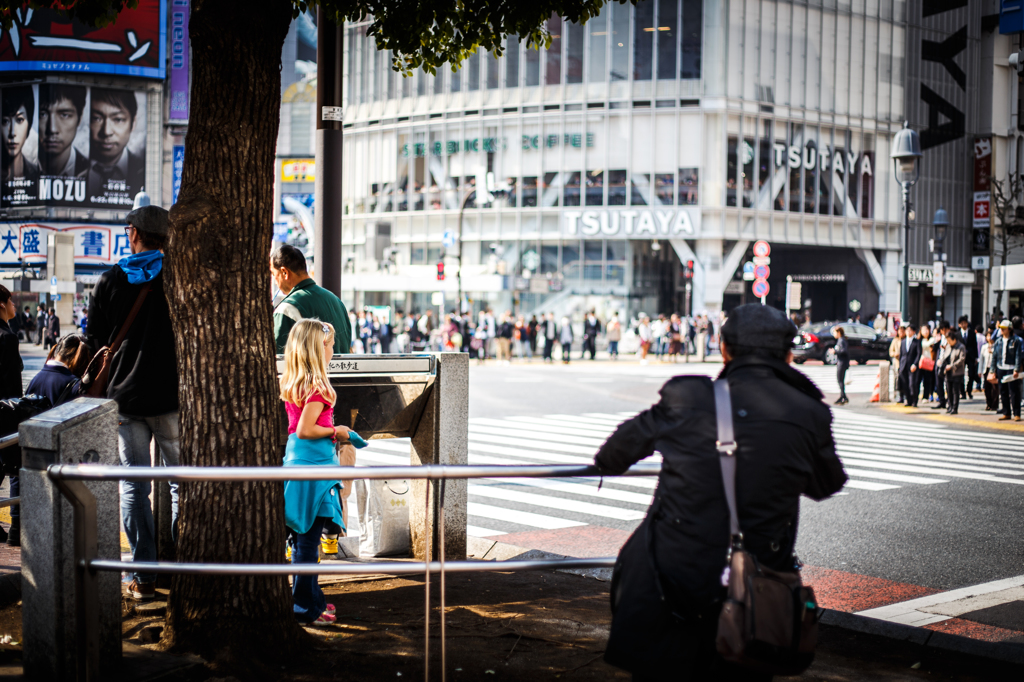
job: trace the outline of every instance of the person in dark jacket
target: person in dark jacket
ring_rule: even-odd
[[[44,348],[49,348],[55,344],[60,337],[60,319],[56,314],[55,309],[51,307],[48,311],[47,318],[47,330]]]
[[[918,365],[921,357],[921,346],[920,341],[917,337],[917,327],[908,323],[904,339],[900,343],[899,365],[900,369],[899,379],[900,389],[907,407],[916,407],[918,403],[918,398],[920,387],[920,373]]]
[[[656,495],[648,514],[623,547],[616,563],[611,589],[613,620],[605,660],[632,673],[634,682],[646,680],[769,680],[771,676],[742,670],[718,657],[715,647],[717,620],[724,594],[722,578],[730,542],[729,515],[716,445],[717,427],[712,382],[704,376],[678,376],[665,383],[659,403],[620,425],[601,447],[594,463],[603,474],[618,474],[657,450],[664,457]],[[731,388],[738,458],[736,485],[739,518],[746,548],[763,565],[778,571],[793,571],[801,494],[820,501],[841,490],[847,479],[835,451],[830,410],[822,401],[822,394],[808,378],[790,366],[792,342],[798,331],[780,310],[754,304],[736,307],[721,330],[724,369],[721,373]]]
[[[842,405],[849,402],[845,392],[845,378],[850,365],[849,343],[845,336],[845,331],[840,325],[832,329],[832,333],[836,340],[834,347],[836,358],[837,378],[840,391],[840,398],[834,403],[837,405]]]
[[[47,332],[47,316],[46,309],[41,305],[37,306],[36,323],[37,339],[35,345],[42,345]]]
[[[53,407],[71,401],[81,393],[81,378],[93,356],[93,351],[84,335],[75,333],[64,336],[51,348],[43,367],[30,382],[26,392],[47,397]]]
[[[155,438],[165,466],[176,466],[179,460],[178,378],[174,334],[162,276],[163,256],[169,225],[167,210],[156,206],[145,206],[129,212],[127,232],[132,253],[101,276],[91,297],[88,315],[88,338],[95,349],[112,345],[143,289],[148,291],[141,307],[111,363],[106,397],[117,402],[119,413],[119,453],[124,466],[151,466],[150,443]],[[135,561],[147,562],[156,561],[154,521],[149,502],[150,482],[125,482],[121,483],[121,510],[124,527]],[[149,600],[155,597],[155,575],[135,573],[127,588],[128,596],[137,600]],[[176,538],[178,503],[177,484],[171,483],[172,536]]]
[[[10,328],[9,321],[18,314],[11,292],[4,286],[0,284],[0,399],[19,398],[23,395],[22,373],[24,366],[20,354],[18,337]],[[20,546],[20,508],[15,506],[10,508],[12,522],[9,531],[0,530],[0,542],[6,541],[11,546]],[[10,497],[17,497],[20,493],[18,476],[12,475],[10,479]]]
[[[591,360],[596,360],[596,344],[598,335],[601,330],[601,323],[597,318],[593,309],[587,316],[584,321],[583,347],[580,360],[584,359],[589,351]]]
[[[977,370],[979,350],[978,337],[971,325],[967,316],[961,316],[958,321],[958,329],[957,334],[960,340],[964,344],[966,352],[966,368],[967,378],[965,384],[961,389],[961,397],[972,398],[972,393],[976,385],[978,389],[982,388],[982,382]]]

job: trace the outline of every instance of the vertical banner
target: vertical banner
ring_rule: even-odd
[[[189,117],[189,75],[190,63],[189,30],[190,0],[172,0],[171,7],[170,52],[170,70],[169,81],[170,93],[169,120],[173,122],[187,122]]]
[[[2,135],[2,188],[0,192],[0,203],[3,207],[24,206],[35,204],[38,198],[38,186],[40,177],[39,154],[39,139],[37,121],[39,85],[31,84],[4,88],[0,105],[0,131]]]
[[[974,140],[973,207],[972,253],[976,255],[988,255],[990,251],[991,213],[991,177],[993,170],[992,137],[979,137]]]
[[[173,193],[172,200],[172,204],[176,203],[178,198],[182,183],[184,158],[185,150],[183,145],[175,145],[173,148],[172,173],[172,189]]]

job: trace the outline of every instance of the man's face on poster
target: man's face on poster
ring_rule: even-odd
[[[69,149],[73,142],[80,122],[80,118],[77,109],[70,100],[62,98],[58,100],[43,104],[39,113],[40,142],[43,154],[53,156],[59,156]]]
[[[134,126],[134,122],[129,112],[119,105],[100,101],[94,101],[91,108],[90,127],[90,154],[93,159],[102,163],[111,164],[117,162],[129,140]]]

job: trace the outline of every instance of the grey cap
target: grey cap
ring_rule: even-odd
[[[788,350],[792,348],[794,339],[798,332],[797,328],[785,313],[772,307],[754,303],[740,306],[732,310],[720,331],[727,345],[778,350]]]
[[[141,207],[130,212],[127,216],[127,220],[128,224],[143,232],[160,236],[167,236],[169,228],[169,214],[167,210],[157,206],[150,205]]]

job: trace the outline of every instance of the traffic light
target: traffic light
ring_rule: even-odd
[[[441,281],[445,280],[445,265],[443,261],[437,263],[437,280]]]
[[[694,264],[693,260],[687,260],[684,266],[683,275],[684,279],[692,279],[694,274]]]

